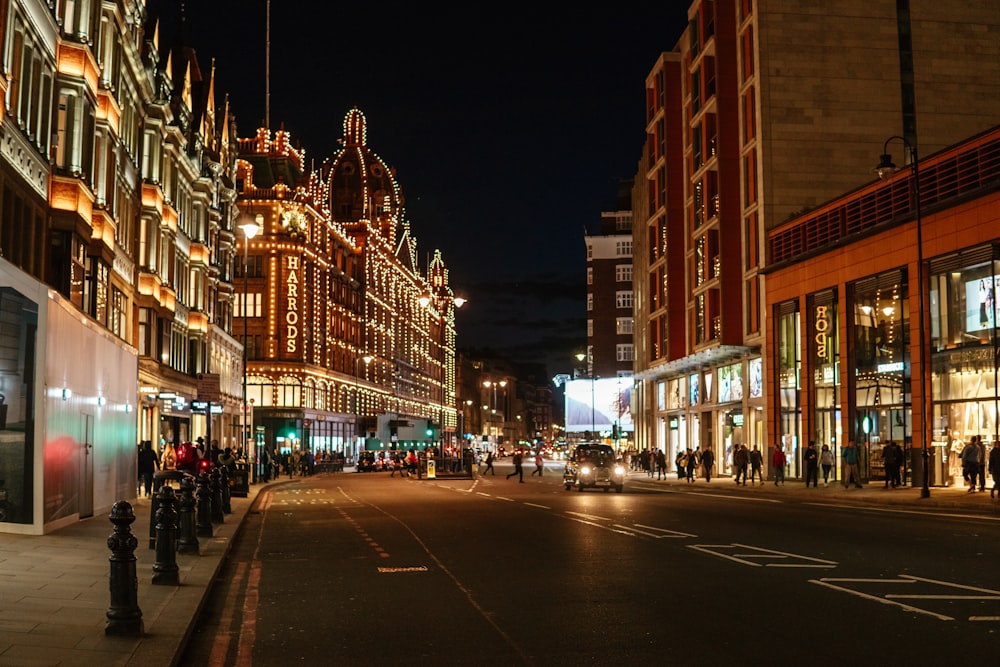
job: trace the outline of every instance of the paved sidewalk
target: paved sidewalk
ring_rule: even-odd
[[[791,479],[777,487],[771,479],[754,484],[736,485],[733,476],[713,477],[710,483],[702,477],[691,483],[684,479],[678,479],[676,472],[670,472],[665,480],[657,480],[640,471],[630,471],[626,491],[629,484],[644,482],[688,489],[694,492],[710,491],[754,495],[764,494],[768,497],[838,502],[852,502],[893,506],[905,505],[913,509],[929,508],[954,508],[977,514],[988,514],[1000,517],[1000,497],[991,498],[992,479],[988,478],[985,492],[970,493],[964,485],[945,487],[931,487],[929,497],[921,498],[921,485],[886,488],[883,481],[875,481],[859,489],[855,487],[845,488],[842,483],[831,481],[827,487],[820,481],[818,487],[806,487],[803,480]]]
[[[138,605],[142,612],[144,635],[136,638],[105,636],[106,614],[110,605],[110,552],[106,541],[114,530],[106,511],[45,536],[0,534],[0,667],[25,666],[95,667],[137,665],[144,667],[163,667],[176,664],[211,583],[222,564],[235,534],[264,484],[252,485],[247,498],[231,498],[232,514],[224,514],[225,523],[215,524],[213,537],[199,537],[199,555],[177,555],[180,586],[151,584],[155,551],[149,548],[150,499],[141,498],[132,503],[137,518],[130,528],[140,543],[135,551],[138,586]]]

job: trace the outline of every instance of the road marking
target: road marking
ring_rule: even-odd
[[[378,567],[377,570],[380,573],[392,573],[415,572],[427,572],[428,568],[425,566],[411,566],[409,567]]]
[[[499,496],[493,496],[499,500],[501,500],[509,502],[516,502],[512,499],[507,497]]]
[[[676,531],[640,524],[633,524],[634,529],[645,529],[643,530],[636,530],[637,533],[659,539],[667,537],[674,538],[693,538],[698,536],[693,534]],[[629,529],[625,526],[618,526],[622,528]]]
[[[746,565],[755,566],[795,568],[833,568],[837,566],[837,562],[795,554],[741,544],[734,543],[726,545],[688,545],[690,548]],[[751,551],[730,554],[724,552],[738,548]],[[781,561],[760,563],[754,560],[768,560]],[[784,562],[793,558],[796,562]]]
[[[893,513],[902,514],[910,514],[922,516],[929,516],[941,518],[953,518],[983,520],[994,522],[1000,522],[1000,516],[991,516],[976,514],[965,514],[934,512],[927,510],[916,510],[896,509],[888,508],[882,505],[873,506],[838,503],[802,503],[808,505],[827,508],[835,507],[844,509],[859,510],[874,512],[881,514]]]
[[[1000,591],[903,574],[891,579],[824,578],[810,582],[845,593],[884,604],[895,605],[905,610],[923,614],[945,621],[955,620],[954,617],[900,602],[895,600],[958,601],[1000,601]],[[865,593],[841,584],[868,584],[916,586],[920,584],[927,584],[977,593],[980,595],[925,593],[887,593],[880,595]],[[968,616],[967,621],[984,622],[1000,622],[1000,616]]]
[[[570,511],[567,514],[579,517],[590,520],[599,521],[605,521],[610,522],[612,519],[608,518],[576,512]]]
[[[523,503],[528,506],[547,510],[552,509],[548,506],[527,502]]]
[[[747,496],[734,496],[730,494],[710,492],[708,491],[697,491],[693,489],[684,490],[680,490],[667,486],[644,486],[649,482],[634,481],[630,481],[631,486],[638,486],[644,490],[652,490],[664,493],[684,494],[692,492],[696,493],[700,497],[723,499],[733,499],[748,502],[752,502],[776,504],[783,504],[785,501],[778,499]]]

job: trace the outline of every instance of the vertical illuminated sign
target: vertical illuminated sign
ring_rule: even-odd
[[[287,274],[286,279],[286,295],[287,303],[285,315],[286,335],[286,352],[291,353],[297,352],[298,328],[299,316],[298,299],[300,260],[298,256],[287,256],[286,261]]]

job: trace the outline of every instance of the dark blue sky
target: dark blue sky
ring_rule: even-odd
[[[644,137],[644,80],[660,53],[673,47],[686,23],[686,2],[626,3],[561,10],[525,3],[431,7],[411,2],[394,10],[385,3],[321,3],[285,0],[271,3],[270,125],[288,129],[318,165],[336,149],[345,113],[355,105],[368,117],[368,145],[396,170],[422,256],[441,248],[454,288],[470,300],[459,314],[459,348],[490,347],[520,360],[546,360],[551,375],[571,369],[573,351],[586,344],[584,228],[595,230],[601,211],[613,204],[619,179],[634,177]],[[265,0],[188,1],[188,30],[203,68],[216,59],[218,101],[228,92],[241,136],[250,136],[265,116]]]

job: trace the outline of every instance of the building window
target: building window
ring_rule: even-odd
[[[587,245],[587,259],[588,261],[593,259],[593,244],[589,243]]]
[[[593,320],[591,319],[587,319],[587,336],[591,338],[594,334]]]
[[[128,334],[129,310],[129,301],[124,292],[112,286],[111,291],[111,312],[108,325],[111,332],[121,339],[130,342]]]
[[[631,335],[634,330],[634,319],[630,317],[620,317],[616,319],[616,330],[618,335]]]
[[[616,357],[618,362],[629,362],[633,361],[633,352],[634,348],[633,344],[618,344],[616,347]]]
[[[632,257],[632,242],[631,238],[626,240],[622,240],[616,241],[616,256],[623,257]]]
[[[238,293],[234,295],[234,316],[237,317],[262,317],[262,294],[250,292],[246,294]],[[247,310],[244,309],[245,302]],[[249,315],[244,314],[249,311]]]
[[[620,309],[627,308],[632,308],[633,304],[633,293],[630,289],[629,291],[616,291],[616,307]]]
[[[589,285],[593,284],[593,268],[591,267],[587,267],[586,276],[587,280],[587,284]]]
[[[631,264],[624,264],[622,265],[616,265],[616,282],[632,282],[633,268]]]
[[[594,297],[592,293],[588,293],[587,296],[587,311],[593,311]]]

